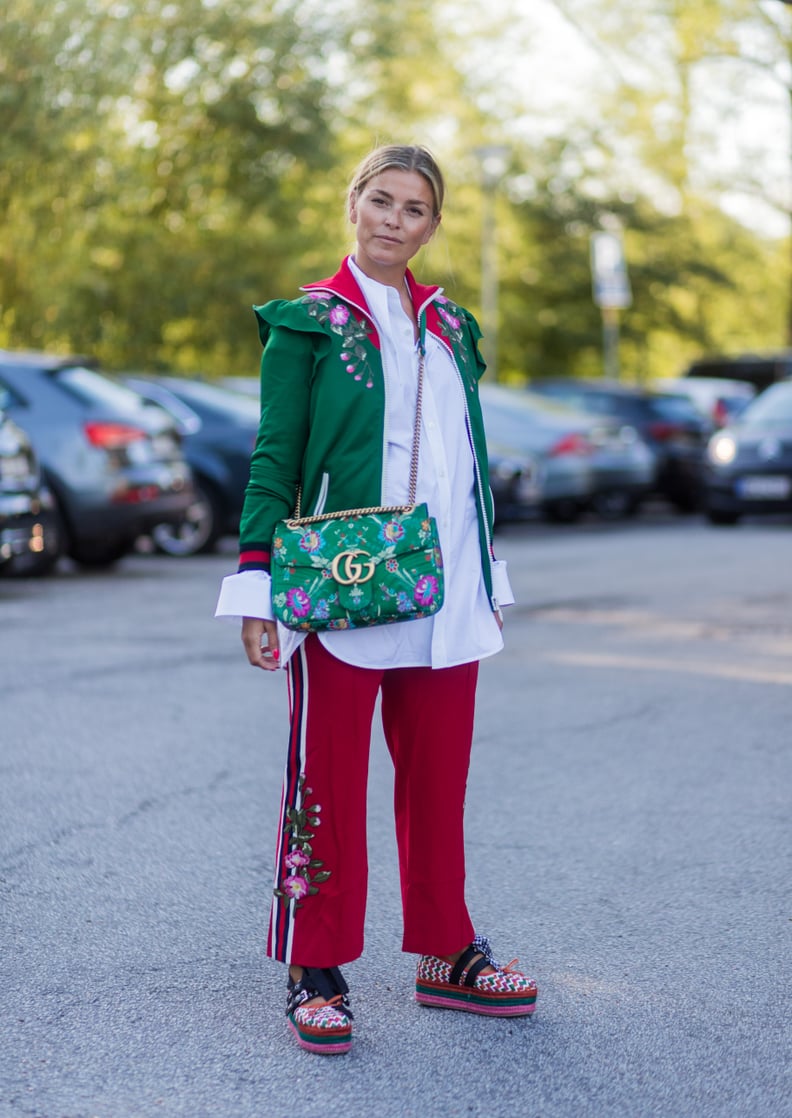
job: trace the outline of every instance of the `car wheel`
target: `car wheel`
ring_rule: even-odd
[[[706,514],[709,521],[712,525],[726,526],[732,526],[737,524],[740,518],[740,514],[735,512],[715,509],[709,509]]]
[[[669,499],[676,512],[681,515],[686,515],[695,513],[701,510],[702,501],[700,492],[694,491],[680,492],[676,491],[668,494]]]
[[[640,501],[627,490],[614,489],[600,492],[593,497],[590,506],[593,512],[603,519],[610,520],[624,519],[636,514]]]
[[[194,485],[195,496],[181,521],[177,523],[165,523],[155,526],[151,535],[157,550],[164,554],[176,557],[183,557],[212,552],[221,534],[220,527],[221,519],[217,503],[207,488],[196,481]]]
[[[112,566],[131,551],[133,541],[125,540],[116,540],[109,543],[97,541],[91,542],[78,542],[71,545],[68,554],[79,565],[90,568],[100,568]]]
[[[131,550],[134,541],[126,538],[116,538],[108,541],[100,538],[81,538],[76,535],[74,525],[58,495],[54,494],[60,532],[63,545],[63,552],[77,564],[89,568],[99,568],[112,566]]]
[[[545,504],[544,508],[545,516],[549,521],[557,523],[573,523],[580,519],[582,511],[581,505],[577,500],[571,499],[560,499]]]

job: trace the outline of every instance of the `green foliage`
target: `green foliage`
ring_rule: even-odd
[[[32,0],[12,0],[12,18],[4,25],[0,50],[0,125],[3,149],[0,203],[3,225],[3,269],[0,285],[0,339],[7,344],[68,347],[95,352],[110,365],[167,365],[216,368],[250,367],[251,304],[294,283],[289,264],[305,247],[316,223],[302,206],[313,180],[333,162],[323,107],[326,86],[311,64],[328,44],[322,28],[303,27],[295,4],[241,3],[119,3],[64,0],[47,9]]]
[[[253,371],[259,362],[251,304],[294,294],[301,283],[333,271],[352,238],[344,219],[345,186],[353,165],[377,142],[428,142],[446,169],[449,191],[441,231],[415,264],[421,279],[440,281],[453,298],[479,311],[482,196],[475,148],[493,142],[509,142],[512,158],[497,199],[500,270],[500,370],[505,377],[600,370],[602,321],[590,295],[589,238],[609,213],[623,224],[635,305],[622,316],[622,365],[633,378],[675,372],[688,357],[710,349],[768,348],[781,343],[789,271],[785,251],[726,217],[690,170],[692,73],[706,55],[736,59],[749,43],[774,74],[788,45],[778,22],[747,0],[711,0],[696,6],[634,0],[564,0],[577,20],[587,18],[625,77],[602,94],[601,116],[582,119],[561,138],[528,146],[511,133],[517,109],[503,94],[497,69],[463,73],[454,61],[467,57],[474,7],[479,31],[507,42],[514,20],[496,23],[467,0],[403,0],[185,0],[6,0],[0,32],[0,346],[93,352],[110,368],[174,368],[226,375]]]
[[[765,243],[712,204],[701,203],[678,215],[663,214],[646,196],[625,200],[616,195],[592,198],[576,179],[565,179],[557,174],[536,180],[529,195],[512,206],[511,219],[517,223],[511,238],[513,244],[530,246],[530,251],[508,256],[500,294],[503,309],[501,367],[506,380],[545,375],[597,375],[602,372],[602,320],[591,298],[590,235],[613,221],[623,229],[633,305],[621,314],[621,360],[624,379],[639,381],[677,373],[690,357],[710,351],[736,351],[757,347],[758,339],[765,339],[762,349],[778,343],[786,272],[781,265],[779,246]],[[547,163],[558,168],[563,161],[559,154],[547,153]]]

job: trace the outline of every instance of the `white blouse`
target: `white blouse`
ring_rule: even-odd
[[[444,564],[445,598],[442,608],[433,617],[390,625],[319,633],[320,640],[332,655],[352,665],[377,669],[419,666],[443,668],[477,660],[498,652],[504,645],[482,576],[474,482],[474,459],[467,432],[464,388],[449,353],[433,335],[427,333],[422,410],[422,424],[416,502],[426,502],[437,523]],[[351,258],[349,263],[367,301],[380,337],[386,393],[386,448],[384,505],[406,504],[417,389],[418,355],[412,322],[402,307],[398,291],[363,274]],[[214,616],[228,618],[257,617],[271,620],[270,575],[262,571],[246,571],[225,577]],[[514,603],[504,562],[493,562],[493,595],[499,607]],[[278,624],[283,667],[305,637]]]

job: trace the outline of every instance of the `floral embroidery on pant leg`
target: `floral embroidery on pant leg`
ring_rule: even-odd
[[[316,803],[310,806],[286,807],[286,823],[283,830],[289,834],[289,849],[284,858],[285,871],[273,893],[286,903],[295,902],[295,908],[300,908],[304,897],[318,893],[318,886],[330,877],[332,871],[322,869],[324,862],[313,857],[311,842],[315,837],[315,831],[310,829],[321,825],[321,804]],[[303,806],[306,797],[313,795],[313,790],[307,786],[304,772],[299,779],[299,802]]]

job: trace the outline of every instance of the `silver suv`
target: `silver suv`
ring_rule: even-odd
[[[180,447],[180,437],[169,417],[160,409],[151,408],[135,393],[103,376],[86,358],[59,357],[38,353],[0,351],[0,405],[29,435],[41,465],[43,477],[54,498],[67,555],[79,563],[91,566],[110,565],[132,549],[136,538],[162,522],[180,523],[192,500],[192,478]]]

